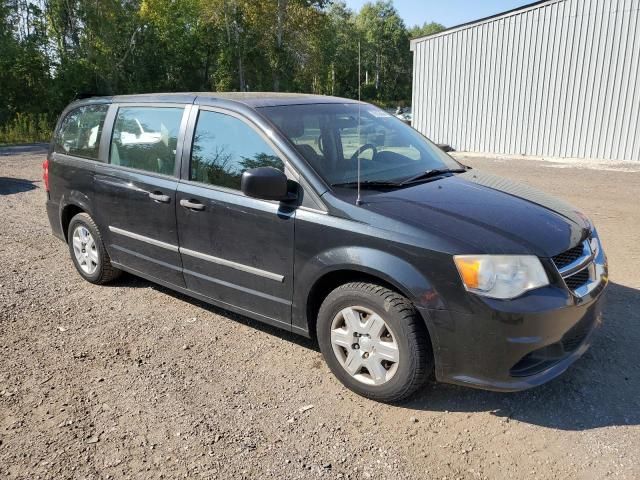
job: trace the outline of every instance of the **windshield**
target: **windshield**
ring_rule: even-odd
[[[266,107],[260,109],[282,132],[294,145],[315,171],[330,185],[345,184],[357,181],[358,161],[360,157],[362,182],[401,182],[431,170],[461,169],[461,165],[416,131],[393,116],[378,108],[367,104],[313,104]]]

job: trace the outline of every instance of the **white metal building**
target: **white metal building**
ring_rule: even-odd
[[[412,40],[411,47],[414,57],[413,84],[413,126],[437,143],[449,144],[458,151],[640,161],[640,0],[546,0],[474,22],[449,29],[438,34]]]

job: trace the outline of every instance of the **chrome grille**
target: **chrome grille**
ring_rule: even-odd
[[[553,261],[557,267],[559,269],[563,268],[570,264],[578,259],[583,256],[584,245],[582,243],[560,254],[553,257]]]
[[[599,243],[596,237],[592,237],[585,240],[576,246],[558,255],[552,257],[553,262],[557,268],[566,286],[577,296],[584,296],[597,281],[596,265],[595,261],[599,254]]]
[[[573,275],[564,278],[566,284],[571,290],[575,290],[589,282],[590,278],[588,269],[586,268]]]

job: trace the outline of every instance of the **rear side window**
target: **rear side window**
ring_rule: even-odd
[[[220,113],[207,111],[200,111],[193,141],[190,169],[190,179],[199,182],[233,189],[240,190],[241,178],[243,172],[248,169],[266,166],[273,167],[284,172],[284,164],[268,144],[254,129],[238,118]]]
[[[175,168],[177,140],[184,109],[172,107],[121,107],[118,111],[114,127],[110,152],[110,163],[160,174],[173,175]]]
[[[59,153],[91,159],[98,160],[99,152],[100,139],[104,122],[109,106],[110,105],[87,105],[73,110],[66,115],[55,137],[54,151]]]

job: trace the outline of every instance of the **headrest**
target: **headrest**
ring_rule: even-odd
[[[304,124],[301,118],[297,118],[293,116],[285,116],[280,123],[281,128],[286,135],[291,138],[296,138],[300,137],[304,135]]]

